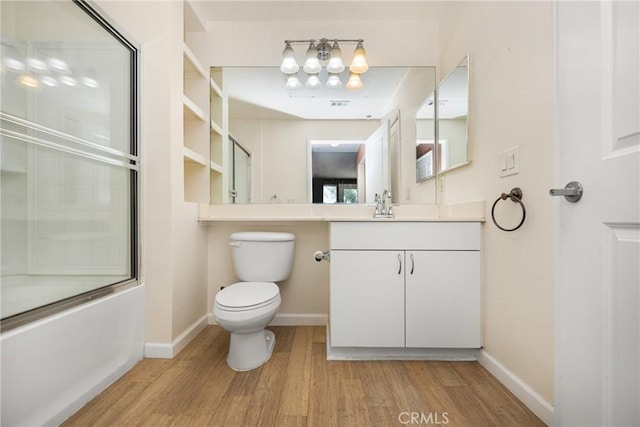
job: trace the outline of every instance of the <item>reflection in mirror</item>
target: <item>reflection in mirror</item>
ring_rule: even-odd
[[[338,140],[310,140],[311,168],[310,203],[342,203],[349,204],[358,203],[360,199],[364,198],[364,172],[365,164],[364,160],[365,146],[365,141],[357,140],[342,141]]]
[[[438,172],[444,172],[470,163],[468,143],[469,71],[468,64],[468,54],[445,78],[438,86],[437,91],[438,106],[437,111],[437,131],[439,143],[437,152],[439,157]]]
[[[426,180],[435,176],[435,159],[436,159],[434,146],[435,136],[435,128],[434,124],[435,112],[435,94],[433,91],[427,99],[416,115],[416,181],[419,182]]]
[[[384,125],[386,136],[379,145],[384,152],[380,154],[380,174],[376,178],[382,188],[378,191],[400,189],[392,192],[393,198],[410,193],[405,189],[414,183],[414,153],[401,147],[401,143],[415,140],[413,126],[408,130],[409,123],[393,126],[394,120],[404,117],[413,125],[415,113],[427,95],[435,89],[435,67],[371,67],[363,78],[364,88],[356,93],[343,88],[335,89],[329,88],[286,90],[280,69],[276,67],[223,67],[223,90],[229,97],[229,131],[251,155],[251,203],[310,203],[314,201],[312,185],[313,176],[309,140],[337,141],[365,141]],[[342,191],[339,185],[327,189],[327,201],[332,200],[335,192],[335,203],[368,203],[366,185],[356,179],[356,191]],[[435,191],[425,187],[410,200],[420,203],[435,203]],[[370,177],[374,178],[374,168],[369,168]],[[361,166],[361,173],[365,174],[367,168]],[[392,201],[404,203],[408,198]],[[403,110],[412,112],[403,116]]]

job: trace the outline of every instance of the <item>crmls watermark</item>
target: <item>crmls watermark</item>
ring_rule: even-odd
[[[406,412],[402,412],[398,415],[398,419],[400,423],[405,425],[414,424],[449,424],[449,412],[427,412],[429,413],[421,412]]]

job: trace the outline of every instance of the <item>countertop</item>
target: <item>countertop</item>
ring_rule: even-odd
[[[203,223],[226,222],[305,222],[309,221],[338,222],[356,221],[361,222],[485,222],[485,201],[476,201],[447,205],[398,205],[393,207],[395,218],[373,218],[374,207],[369,205],[326,205],[304,204],[260,204],[238,205],[200,205],[198,220]]]

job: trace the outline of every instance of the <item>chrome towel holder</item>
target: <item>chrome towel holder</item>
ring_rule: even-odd
[[[522,201],[523,193],[519,187],[516,187],[511,190],[509,194],[503,193],[501,195],[493,204],[491,212],[492,219],[494,223],[499,229],[507,232],[511,232],[516,230],[520,228],[523,224],[525,220],[526,216],[526,210],[524,205]],[[508,199],[507,198],[516,203],[519,203],[522,209],[522,218],[520,222],[516,227],[509,229],[504,228],[498,224],[495,218],[494,212],[495,208],[499,201]]]

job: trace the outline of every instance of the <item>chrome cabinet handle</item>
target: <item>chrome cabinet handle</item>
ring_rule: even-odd
[[[583,188],[580,182],[572,181],[567,184],[563,189],[552,189],[548,191],[551,196],[564,196],[567,201],[573,203],[578,202],[581,198],[583,194]]]
[[[411,264],[411,269],[410,274],[413,275],[414,271],[414,265],[415,267],[414,259],[414,255],[412,254],[410,254]]]
[[[398,275],[400,275],[402,270],[402,267],[401,254],[398,254]]]

